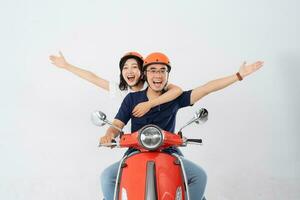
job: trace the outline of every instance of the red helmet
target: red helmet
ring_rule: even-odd
[[[137,59],[137,61],[141,63],[143,66],[143,63],[144,61],[142,56],[140,56],[142,55],[136,52],[129,52],[127,53],[120,59],[119,66],[121,70],[123,66],[127,59],[133,58]]]
[[[171,69],[171,67],[169,59],[165,54],[159,52],[155,52],[150,54],[145,58],[143,67],[143,71],[145,71],[148,65],[149,66],[151,64],[165,64],[168,68],[169,72]]]

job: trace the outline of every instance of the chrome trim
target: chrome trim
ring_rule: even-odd
[[[183,175],[184,181],[186,192],[185,191],[186,200],[189,200],[190,199],[189,195],[188,180],[186,175],[184,166],[181,156],[180,156],[175,153],[171,154],[176,157],[179,161],[181,166],[182,173]]]
[[[147,162],[147,166],[146,183],[145,200],[157,200],[156,180],[155,163],[154,161],[153,161],[149,161]]]
[[[119,192],[119,186],[120,182],[119,182],[121,171],[122,165],[124,161],[127,157],[128,156],[124,156],[121,160],[119,166],[117,175],[116,180],[114,192],[114,198],[112,199],[116,200],[117,200],[117,199]]]

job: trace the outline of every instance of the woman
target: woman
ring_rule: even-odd
[[[49,58],[55,66],[67,70],[80,77],[109,92],[111,97],[118,98],[120,103],[128,93],[133,92],[140,91],[147,88],[147,84],[146,84],[142,74],[143,58],[139,53],[135,52],[129,52],[124,55],[120,60],[119,64],[120,72],[120,80],[119,84],[112,81],[109,81],[103,78],[98,76],[92,72],[85,70],[68,63],[61,52],[59,52],[59,56],[51,55]],[[182,92],[181,88],[172,84],[168,84],[165,93],[158,99],[145,102],[138,104],[134,109],[132,113],[134,117],[140,117],[147,113],[151,108],[156,106],[170,101],[178,97]]]

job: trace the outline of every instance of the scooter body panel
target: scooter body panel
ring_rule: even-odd
[[[178,191],[179,187],[181,191],[180,193],[181,199],[185,200],[185,192],[184,179],[182,173],[181,165],[176,157],[166,153],[158,152],[141,152],[128,157],[124,161],[124,163],[119,175],[119,183],[117,186],[119,200],[124,200],[124,195],[127,195],[127,199],[132,200],[164,200],[175,199],[177,190]]]

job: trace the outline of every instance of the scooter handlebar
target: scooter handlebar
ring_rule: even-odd
[[[99,142],[98,147],[118,147],[119,146],[119,142],[115,141],[117,140],[112,139],[111,142],[112,143],[106,143],[102,144],[100,143]]]
[[[186,143],[188,143],[201,144],[202,144],[202,139],[188,139],[187,138]]]

